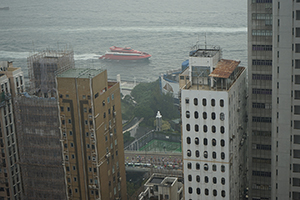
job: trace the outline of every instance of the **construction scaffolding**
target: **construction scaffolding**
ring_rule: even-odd
[[[64,173],[62,163],[62,151],[61,147],[58,114],[58,109],[57,100],[54,98],[48,98],[34,97],[27,95],[17,96],[14,101],[15,113],[16,129],[18,141],[21,171],[21,175],[24,189],[24,199],[32,200],[51,199],[66,199]]]
[[[55,78],[56,74],[60,73],[67,70],[71,68],[75,68],[74,55],[73,50],[58,50],[60,51],[52,50],[48,50],[35,54],[27,58],[28,72],[29,77],[30,81],[30,89],[29,93],[34,94],[41,97],[56,97],[55,87],[56,88],[55,82]]]

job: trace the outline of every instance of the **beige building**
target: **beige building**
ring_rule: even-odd
[[[126,199],[126,184],[124,160],[124,153],[121,116],[120,87],[118,82],[107,82],[107,71],[92,69],[70,69],[57,76],[57,92],[59,104],[60,115],[60,123],[63,151],[63,163],[65,171],[66,190],[68,199],[78,199],[82,200],[89,199],[100,199],[104,200],[115,199]]]
[[[4,200],[13,199],[21,199],[22,193],[22,185],[20,171],[19,159],[17,143],[15,127],[14,115],[13,110],[12,100],[17,93],[22,91],[24,86],[23,79],[23,75],[21,69],[13,67],[12,62],[0,62],[0,83],[1,87],[0,106],[0,168],[0,199],[6,199]]]

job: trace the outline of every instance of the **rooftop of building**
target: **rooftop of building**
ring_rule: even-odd
[[[216,46],[205,46],[205,48],[199,48],[196,50],[191,51],[190,54],[191,57],[212,57],[216,55],[217,53],[221,51],[220,47]]]
[[[103,72],[105,70],[100,69],[96,69],[78,68],[72,68],[74,69],[69,69],[57,75],[57,77],[70,78],[92,78]]]
[[[230,60],[225,59],[221,59],[217,64],[215,68],[210,74],[209,76],[211,77],[222,78],[229,78],[230,76],[234,71],[240,63],[240,61]]]

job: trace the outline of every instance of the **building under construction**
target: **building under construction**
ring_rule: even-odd
[[[21,175],[23,184],[23,199],[33,200],[44,199],[66,199],[65,191],[64,174],[62,163],[62,157],[59,128],[57,100],[54,98],[48,98],[30,97],[29,95],[17,96],[15,102],[15,112],[16,128],[18,135],[18,141],[21,171]]]
[[[59,73],[71,68],[75,68],[74,56],[74,52],[71,50],[61,50],[57,51],[53,50],[48,50],[41,52],[28,57],[27,61],[28,67],[28,73],[30,80],[30,93],[42,97],[55,97],[56,94],[55,89],[56,88],[55,81],[55,76]]]
[[[16,96],[14,100],[15,120],[17,124],[16,128],[18,140],[18,145],[20,161],[22,182],[23,184],[23,199],[33,200],[48,199],[66,199],[66,192],[64,178],[64,173],[62,163],[62,149],[60,141],[60,136],[58,116],[58,106],[56,96],[56,87],[55,78],[56,74],[75,67],[74,62],[74,54],[72,50],[67,50],[59,51],[47,50],[31,56],[27,59],[28,63],[28,70],[30,81],[30,87],[29,91],[30,95],[26,93]]]

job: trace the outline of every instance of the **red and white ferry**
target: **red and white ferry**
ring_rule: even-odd
[[[141,60],[148,59],[152,56],[150,54],[143,52],[135,50],[129,47],[119,47],[114,46],[110,47],[111,52],[107,52],[98,59],[116,60]]]
[[[135,50],[130,47],[119,47],[114,46],[110,47],[111,52],[115,52],[130,53],[142,53],[141,51]]]

